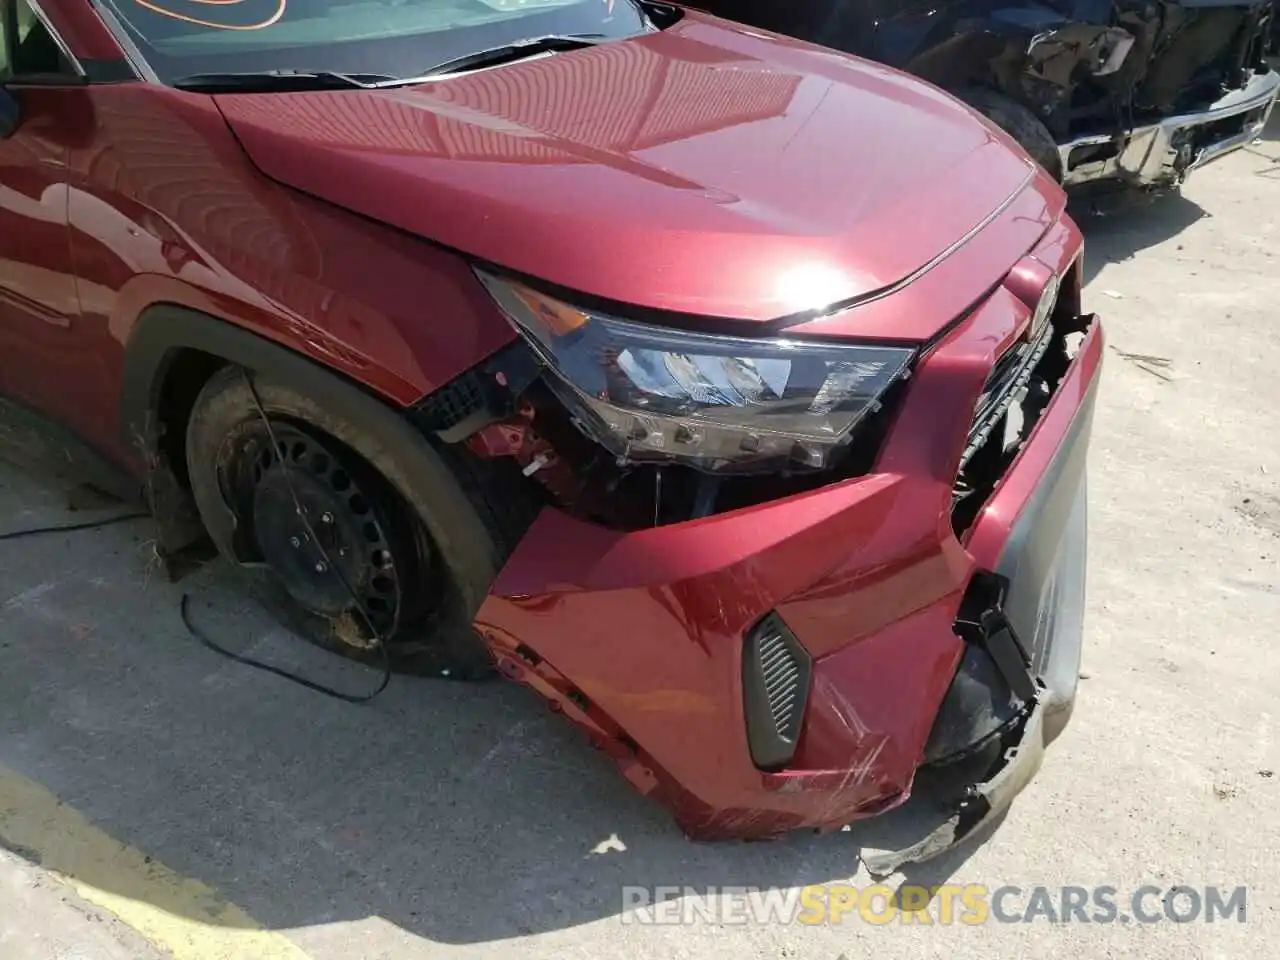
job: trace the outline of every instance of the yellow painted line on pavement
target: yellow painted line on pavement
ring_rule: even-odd
[[[263,929],[253,918],[199,881],[186,878],[134,848],[117,841],[42,786],[0,764],[0,842],[68,883],[81,898],[111,913],[161,949],[169,951],[176,960],[309,960],[308,955],[281,934]]]

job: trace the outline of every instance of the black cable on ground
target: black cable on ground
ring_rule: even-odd
[[[345,702],[356,704],[369,702],[379,695],[389,684],[392,674],[389,657],[385,644],[378,643],[382,665],[382,678],[378,687],[369,694],[359,695],[349,694],[310,680],[279,667],[238,654],[219,645],[193,623],[189,614],[189,595],[183,594],[180,604],[180,613],[182,621],[188,632],[209,649],[236,662],[267,672],[291,681],[309,689]]]
[[[188,613],[189,596],[184,594],[180,603],[180,616],[187,631],[209,649],[239,663],[257,668],[292,681],[312,690],[349,703],[365,703],[379,695],[389,684],[392,673],[390,659],[384,643],[379,642],[377,646],[381,656],[382,679],[378,687],[371,693],[364,695],[352,695],[309,680],[285,670],[236,653],[219,645],[193,624]],[[0,533],[0,541],[8,541],[41,535],[63,532],[72,532],[103,527],[135,519],[148,518],[150,514],[143,512],[133,512],[91,521],[68,524],[30,528]]]
[[[89,521],[67,524],[24,529],[0,533],[0,541],[15,540],[33,536],[65,532],[71,532],[104,527],[134,519],[139,519],[150,517],[150,513],[138,511]]]
[[[208,649],[241,664],[265,671],[314,691],[348,703],[359,704],[371,701],[388,687],[393,673],[386,642],[376,629],[354,590],[330,558],[312,527],[290,482],[290,492],[299,516],[312,539],[320,548],[326,560],[344,585],[371,634],[380,659],[381,681],[371,693],[360,695],[350,694],[307,679],[282,668],[239,654],[218,644],[192,622],[188,610],[189,596],[185,593],[180,600],[180,616],[187,631]],[[24,529],[0,533],[0,542],[48,534],[79,531],[103,527],[131,520],[150,517],[148,512],[136,511],[91,521]],[[244,371],[244,380],[274,449],[279,449],[273,429],[252,382]],[[286,466],[285,480],[289,482]]]

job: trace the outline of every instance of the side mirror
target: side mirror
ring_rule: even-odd
[[[17,96],[6,87],[0,86],[0,139],[8,138],[15,133],[21,122],[21,104]]]

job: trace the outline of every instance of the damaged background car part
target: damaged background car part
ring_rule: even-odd
[[[888,2],[884,0],[805,0],[784,4],[763,0],[702,0],[694,5],[715,14],[874,59],[919,76],[955,94],[1004,129],[1046,169],[1070,187],[1099,184],[1151,187],[1175,187],[1196,167],[1243,146],[1260,133],[1280,91],[1280,75],[1266,62],[1273,29],[1273,0],[1075,0],[1061,5],[1001,0],[953,0],[941,4]]]
[[[6,393],[67,427],[146,490],[167,559],[207,540],[236,568],[262,579],[281,618],[320,646],[366,662],[386,655],[401,670],[465,679],[499,671],[542,694],[697,838],[765,838],[800,828],[834,829],[905,803],[919,781],[935,779],[963,819],[937,849],[1008,804],[1070,715],[1081,648],[1086,458],[1104,334],[1082,303],[1083,245],[1059,185],[953,99],[909,77],[665,5],[583,0],[508,8],[481,0],[414,34],[343,40],[352,8],[294,2],[273,47],[270,31],[247,41],[127,4],[85,2],[30,13],[11,37],[10,119],[0,149],[15,196],[59,198],[57,206],[11,202],[0,250],[18,281],[0,308],[0,380]],[[340,33],[313,45],[284,43],[292,28]]]

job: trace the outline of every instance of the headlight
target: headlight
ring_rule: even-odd
[[[830,464],[833,452],[848,443],[856,423],[878,407],[878,399],[894,381],[906,375],[914,350],[893,347],[819,344],[772,339],[754,339],[707,335],[630,322],[578,309],[519,284],[476,271],[500,307],[555,374],[548,382],[588,434],[618,457],[634,460],[677,460],[706,471],[754,472],[780,468],[820,469]]]

